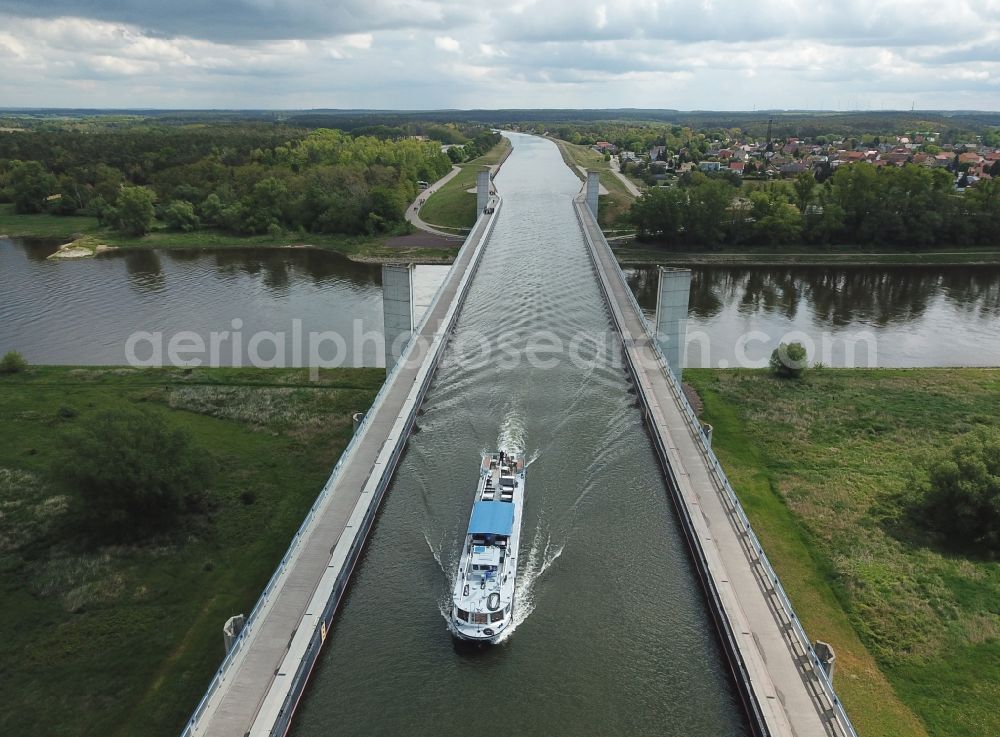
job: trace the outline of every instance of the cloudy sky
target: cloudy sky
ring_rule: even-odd
[[[207,108],[382,108],[627,107],[744,110],[756,108],[892,109],[1000,109],[1000,0],[593,0],[87,0],[0,0],[0,106]]]

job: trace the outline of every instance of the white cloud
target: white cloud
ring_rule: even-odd
[[[459,41],[449,36],[439,36],[434,39],[436,49],[454,53],[461,53],[461,46]]]
[[[41,4],[0,0],[0,99],[7,106],[262,107],[634,107],[723,109],[887,106],[1000,109],[1000,3],[953,0],[945,11],[933,0],[836,1],[762,0],[752,5],[734,0],[615,0],[519,0],[512,4],[470,0],[347,0],[334,11],[318,0],[178,0],[153,7],[135,0],[46,3],[47,19],[32,17]]]
[[[350,48],[366,50],[371,48],[374,38],[373,33],[361,33],[357,34],[350,34],[343,37],[344,44]]]

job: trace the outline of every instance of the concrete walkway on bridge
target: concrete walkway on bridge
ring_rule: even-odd
[[[403,354],[323,490],[237,640],[184,731],[183,737],[254,737],[284,733],[332,621],[339,599],[361,550],[406,439],[487,242],[501,204],[497,198],[491,198],[489,214],[480,217]]]
[[[616,260],[582,194],[574,204],[600,283],[618,330],[645,410],[648,429],[661,458],[703,583],[755,732],[776,737],[843,737],[855,734],[815,656],[796,619],[739,505],[727,492],[724,473],[708,449],[678,383],[669,372]]]

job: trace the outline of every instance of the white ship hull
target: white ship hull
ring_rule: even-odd
[[[526,475],[524,458],[515,454],[493,453],[484,455],[468,530],[465,536],[454,587],[451,620],[453,633],[461,639],[483,642],[495,642],[512,627]]]

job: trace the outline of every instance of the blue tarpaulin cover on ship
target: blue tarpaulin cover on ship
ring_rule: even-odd
[[[514,513],[514,506],[511,502],[493,501],[479,501],[474,504],[469,530],[470,534],[489,534],[510,536],[512,532]]]

